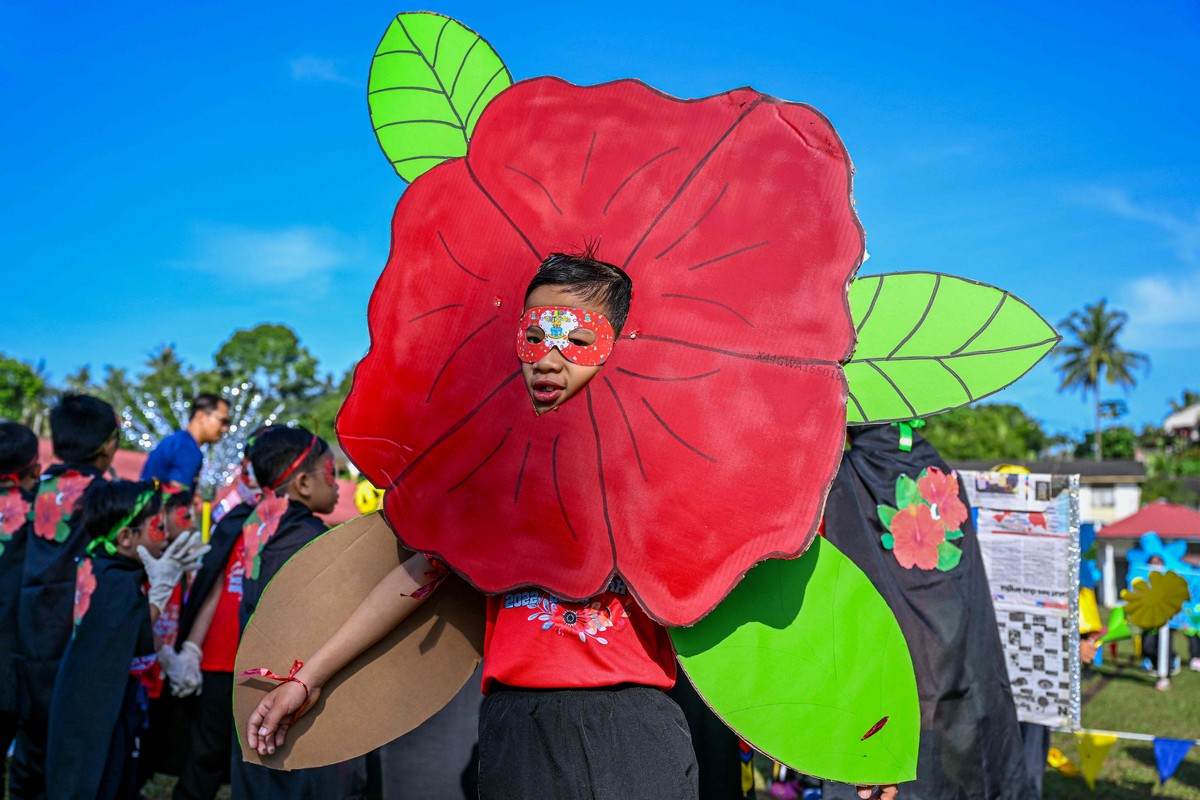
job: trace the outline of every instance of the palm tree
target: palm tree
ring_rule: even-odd
[[[1185,388],[1182,393],[1182,397],[1180,400],[1170,399],[1168,401],[1173,413],[1182,411],[1189,407],[1200,403],[1200,393]]]
[[[1060,391],[1078,389],[1086,396],[1093,395],[1095,411],[1094,452],[1096,460],[1101,460],[1101,411],[1100,390],[1102,379],[1108,386],[1119,386],[1127,390],[1137,384],[1132,372],[1139,369],[1149,369],[1149,359],[1146,355],[1121,349],[1117,339],[1129,317],[1123,312],[1107,308],[1106,298],[1085,307],[1082,312],[1074,311],[1058,325],[1069,342],[1056,348],[1055,355],[1060,362],[1058,367],[1061,377]]]

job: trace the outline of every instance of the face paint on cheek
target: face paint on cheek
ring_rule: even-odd
[[[331,487],[336,485],[335,470],[333,459],[329,459],[324,464],[323,474],[326,484]]]
[[[146,534],[150,541],[156,543],[164,541],[167,537],[167,533],[164,524],[164,519],[162,515],[156,515],[147,522]]]
[[[520,360],[525,363],[534,364],[557,347],[569,362],[582,366],[602,366],[611,353],[615,342],[614,330],[608,320],[599,312],[569,307],[548,306],[531,308],[523,312],[518,325],[516,348]],[[592,332],[595,338],[592,344],[583,345],[572,342],[569,337],[574,330],[587,330]],[[530,341],[530,330],[537,336],[537,328],[542,332],[539,341]]]
[[[185,530],[191,526],[192,520],[191,508],[187,507],[178,507],[174,509],[172,518],[173,526],[178,530]]]

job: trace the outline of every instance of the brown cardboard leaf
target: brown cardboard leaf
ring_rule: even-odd
[[[234,699],[235,722],[244,760],[283,770],[320,766],[356,757],[409,732],[442,708],[468,680],[482,659],[485,613],[484,596],[453,575],[438,587],[421,607],[385,638],[354,660],[325,686],[317,703],[288,731],[287,742],[272,755],[263,757],[245,746],[245,727],[252,711],[263,695],[278,683],[258,677],[236,679]],[[382,577],[412,554],[403,549],[378,512],[354,519],[324,535],[297,553],[270,582],[243,634],[236,660],[235,675],[262,666],[285,676],[296,658],[303,659],[315,651],[347,618]]]

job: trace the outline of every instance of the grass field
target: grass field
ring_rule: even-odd
[[[1125,666],[1106,665],[1095,669],[1085,678],[1082,723],[1085,728],[1141,733],[1181,739],[1200,738],[1200,674],[1186,669],[1186,645],[1181,636],[1175,635],[1176,650],[1185,660],[1184,670],[1172,679],[1170,689],[1162,693],[1154,688],[1155,678],[1132,665],[1132,649],[1129,642],[1121,642],[1119,661]],[[1143,798],[1171,798],[1181,800],[1200,800],[1200,747],[1194,748],[1167,783],[1159,786],[1152,743],[1121,739],[1112,747],[1098,778],[1094,792],[1089,789],[1082,777],[1066,777],[1050,769],[1045,776],[1044,797],[1050,800],[1132,800]],[[1079,758],[1074,735],[1055,733],[1052,742],[1078,765]]]

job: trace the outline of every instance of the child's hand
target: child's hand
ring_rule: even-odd
[[[856,786],[858,796],[864,800],[894,800],[898,795],[898,787],[895,785],[888,785],[884,786]]]
[[[269,755],[284,744],[288,728],[297,716],[313,706],[320,694],[320,687],[311,687],[307,690],[298,682],[286,682],[277,687],[263,698],[250,716],[247,728],[247,742],[250,748],[257,751],[259,755]]]

